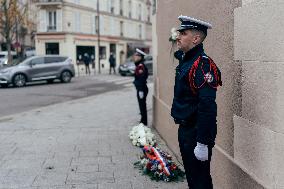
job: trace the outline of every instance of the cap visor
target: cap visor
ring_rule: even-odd
[[[179,31],[179,32],[187,30],[192,29],[192,27],[180,27],[175,31]]]

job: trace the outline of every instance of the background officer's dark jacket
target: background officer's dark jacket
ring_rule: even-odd
[[[196,127],[197,131],[197,142],[208,145],[214,145],[217,132],[216,115],[217,117],[217,106],[215,101],[216,95],[216,88],[211,87],[208,83],[204,83],[205,79],[204,78],[204,73],[208,73],[210,69],[209,61],[208,58],[204,52],[202,43],[189,51],[185,54],[180,51],[175,52],[175,57],[179,60],[179,64],[176,68],[173,104],[172,105],[171,114],[174,119],[176,124],[180,124],[186,126],[192,126]],[[189,73],[193,63],[199,58],[197,57],[201,57],[200,62],[195,74],[194,79],[196,86],[201,86],[202,82],[203,83],[202,87],[198,89],[196,94],[194,94],[190,86],[189,79]],[[212,84],[217,83],[216,78],[213,78]],[[214,73],[209,73],[214,77]],[[220,73],[218,69],[219,75]]]
[[[134,82],[133,82],[137,90],[141,90],[142,91],[146,89],[147,87],[147,82],[148,74],[148,70],[144,63],[144,61],[142,61],[135,63],[136,66],[135,73],[134,78],[135,76]],[[142,70],[143,72],[141,75],[139,72],[139,70]]]

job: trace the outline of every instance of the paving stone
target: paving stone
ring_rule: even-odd
[[[98,184],[98,189],[132,189],[132,185],[130,181],[129,182],[125,181],[121,182],[109,183],[102,183]]]
[[[72,184],[70,189],[98,189],[98,184],[80,184],[82,185],[78,184]]]
[[[76,169],[76,173],[86,173],[99,172],[99,166],[98,164],[96,165],[78,165]]]
[[[19,188],[30,187],[32,184],[35,178],[35,176],[27,176],[19,175],[21,176],[17,176],[9,177],[8,176],[2,177],[0,179],[0,188],[6,188],[4,189],[14,188],[18,189]]]
[[[64,185],[66,184],[67,174],[68,173],[53,172],[49,172],[47,171],[37,176],[34,181],[32,185],[33,186],[39,187],[44,186],[57,186]]]
[[[113,173],[108,174],[110,173],[98,172],[94,172],[90,173],[73,173],[68,175],[67,182],[65,183],[70,184],[88,184],[105,183],[114,183],[114,180]]]

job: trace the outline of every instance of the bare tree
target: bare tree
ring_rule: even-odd
[[[24,27],[24,28],[28,27],[29,23],[27,12],[27,4],[22,1],[21,2],[17,0],[0,0],[0,34],[3,36],[7,46],[8,56],[8,63],[11,63],[11,47],[13,42],[16,41],[16,45],[18,45],[18,38],[19,36],[18,29]]]

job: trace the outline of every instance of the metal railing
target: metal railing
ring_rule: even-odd
[[[55,31],[56,31],[56,26],[47,26],[47,30],[48,32]]]
[[[60,3],[64,1],[62,0],[36,0],[36,2],[41,3],[55,3],[53,2]]]

